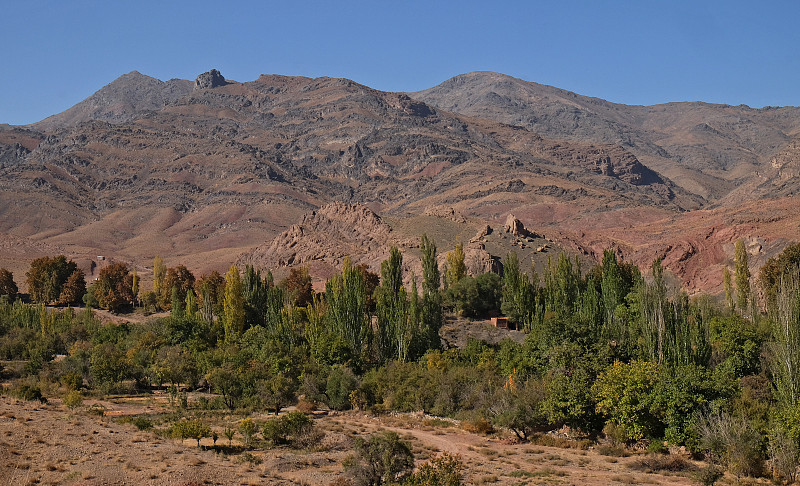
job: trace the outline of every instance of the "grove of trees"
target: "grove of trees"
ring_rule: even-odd
[[[425,236],[421,237],[422,278],[403,273],[403,254],[394,247],[377,275],[346,260],[340,272],[328,280],[324,292],[313,292],[306,268],[294,271],[281,283],[251,267],[196,277],[184,267],[167,268],[159,258],[154,263],[154,290],[136,296],[133,276],[125,264],[108,264],[87,292],[86,301],[116,311],[138,304],[171,311],[169,316],[134,325],[100,324],[89,311],[58,310],[21,303],[11,274],[0,269],[0,308],[0,359],[26,360],[21,382],[38,384],[44,394],[139,389],[167,385],[176,390],[206,387],[217,396],[203,404],[207,408],[281,410],[301,396],[334,409],[418,411],[511,429],[521,441],[562,426],[589,438],[607,437],[624,444],[642,441],[686,446],[737,474],[762,475],[765,460],[785,464],[785,475],[797,469],[800,440],[800,245],[794,245],[765,265],[758,281],[752,281],[743,245],[737,244],[734,275],[725,279],[726,298],[720,303],[708,296],[688,297],[657,259],[647,271],[620,260],[614,251],[606,251],[601,263],[584,271],[579,262],[562,254],[549,262],[541,276],[522,268],[513,252],[504,258],[502,274],[466,275],[462,248],[447,254],[445,271],[439,268],[436,244]],[[480,317],[501,312],[526,332],[522,343],[507,339],[494,346],[472,339],[464,348],[443,348],[439,333],[444,321],[455,316]],[[76,302],[80,286],[76,266],[64,257],[36,259],[27,275],[32,301],[42,304]],[[366,467],[389,436],[360,443],[361,457],[352,468]],[[386,480],[408,470],[404,462],[375,472]],[[289,440],[276,421],[268,431],[276,441]],[[67,357],[53,362],[56,353]]]

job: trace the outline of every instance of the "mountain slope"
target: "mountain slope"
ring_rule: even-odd
[[[124,75],[102,88],[86,99],[65,111],[47,118],[30,126],[36,129],[45,131],[74,126],[86,121],[93,120],[120,123],[134,119],[149,111],[160,110],[166,105],[185,95],[193,89],[194,83],[188,80],[174,79],[165,82],[142,74],[135,70]]]
[[[579,95],[561,89],[524,81],[497,73],[475,72],[454,77],[435,87],[410,95],[436,107],[463,114],[491,119],[527,128],[543,136],[621,145],[627,148],[646,165],[672,180],[680,186],[713,204],[740,185],[746,183],[795,137],[800,129],[800,107],[754,109],[744,106],[715,105],[706,103],[674,103],[650,106],[628,106]]]

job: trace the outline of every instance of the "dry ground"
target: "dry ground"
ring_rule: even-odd
[[[153,432],[140,430],[120,420],[124,415],[149,415],[158,429],[170,422],[162,419],[170,409],[165,397],[156,395],[101,401],[86,401],[81,409],[68,410],[56,399],[45,405],[0,396],[0,482],[11,485],[46,484],[104,485],[109,484],[195,485],[208,484],[241,485],[336,484],[343,476],[342,462],[352,451],[353,438],[384,430],[395,431],[410,444],[417,460],[422,461],[444,452],[460,456],[465,465],[465,484],[495,484],[499,485],[552,484],[570,485],[657,484],[681,485],[698,484],[692,473],[639,472],[629,467],[643,456],[611,457],[599,454],[596,449],[584,450],[515,443],[507,434],[488,436],[466,431],[456,422],[413,414],[374,416],[357,412],[317,414],[314,422],[326,435],[314,448],[300,451],[284,448],[268,449],[258,445],[248,452],[242,452],[238,440],[234,438],[232,453],[214,452],[211,439],[204,439],[199,449],[194,440],[179,441],[160,437]],[[235,425],[241,417],[221,413],[205,417],[221,435],[216,445],[228,445],[221,432],[226,424]],[[91,405],[106,407],[104,416],[89,413]],[[256,422],[263,422],[267,415],[255,415]],[[726,478],[722,483],[734,483],[733,478]]]

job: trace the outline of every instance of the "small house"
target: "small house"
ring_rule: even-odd
[[[503,329],[512,330],[516,330],[516,325],[507,318],[505,317],[492,317],[491,322],[494,327]]]

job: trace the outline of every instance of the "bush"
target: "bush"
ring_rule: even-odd
[[[252,419],[248,418],[241,421],[238,428],[244,440],[245,447],[250,447],[257,428],[255,424]]]
[[[41,402],[42,404],[47,403],[47,399],[43,396],[40,388],[35,385],[31,385],[23,384],[17,389],[15,394],[19,398],[23,400],[30,401],[37,400]]]
[[[408,474],[414,466],[414,458],[409,446],[401,440],[397,434],[392,432],[375,433],[368,440],[358,437],[355,442],[355,455],[349,457],[344,464],[345,470],[352,479],[355,486],[378,486],[402,481]]]
[[[713,462],[725,465],[731,473],[738,475],[757,476],[763,472],[764,458],[762,453],[763,438],[747,419],[737,417],[735,418],[723,413],[703,417],[698,424],[701,446]]]
[[[440,456],[433,458],[419,467],[417,471],[409,476],[404,482],[404,486],[460,486],[462,483],[464,466],[459,457],[445,453]]]
[[[334,366],[331,370],[327,380],[325,393],[326,399],[326,403],[332,410],[345,410],[351,407],[350,398],[351,393],[358,388],[358,380],[350,368],[343,366]]]
[[[66,394],[63,400],[64,405],[68,408],[72,410],[81,406],[83,401],[82,396],[80,392],[76,390],[72,390]]]
[[[304,447],[312,444],[314,440],[319,440],[321,435],[315,432],[313,421],[303,413],[298,411],[293,411],[283,416],[269,420],[262,426],[262,434],[264,439],[270,442],[274,445],[287,444],[298,447]]]
[[[723,477],[724,473],[723,469],[718,466],[710,464],[700,470],[697,474],[697,480],[705,486],[713,486],[717,481]]]

